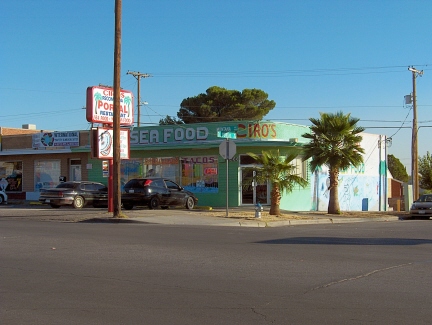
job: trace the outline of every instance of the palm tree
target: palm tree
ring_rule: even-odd
[[[261,182],[269,180],[272,186],[270,195],[271,197],[270,215],[280,215],[280,201],[282,192],[286,192],[289,193],[293,191],[296,185],[304,187],[308,184],[307,180],[296,174],[296,167],[291,163],[298,155],[300,151],[292,149],[292,150],[288,152],[286,156],[281,156],[279,150],[271,151],[262,151],[262,155],[257,155],[253,153],[248,153],[248,155],[252,157],[257,165],[254,169],[257,171],[257,181]]]
[[[127,110],[128,110],[127,115],[129,118],[131,110],[130,109],[130,105],[132,101],[130,96],[125,96],[124,101],[124,102],[127,106]]]
[[[310,165],[312,172],[324,165],[329,168],[329,172],[330,184],[328,189],[330,192],[328,210],[328,214],[340,214],[340,209],[338,195],[338,179],[340,170],[346,169],[351,166],[358,167],[363,161],[363,156],[364,150],[360,145],[362,137],[359,133],[363,132],[365,128],[357,126],[358,118],[351,117],[349,113],[345,115],[340,111],[335,114],[329,113],[320,113],[320,119],[312,118],[308,119],[312,122],[311,133],[304,133],[302,137],[312,140],[303,147],[304,151],[304,160],[312,158]]]
[[[102,95],[100,93],[96,92],[94,95],[95,103],[94,112],[96,115],[97,111],[97,107],[98,101],[102,100]]]

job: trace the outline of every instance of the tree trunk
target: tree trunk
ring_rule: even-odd
[[[269,214],[272,215],[280,215],[280,201],[281,197],[280,190],[278,185],[273,184],[271,192],[271,204]]]
[[[328,210],[328,214],[340,214],[340,209],[338,197],[338,181],[339,171],[338,169],[330,168],[330,192]]]

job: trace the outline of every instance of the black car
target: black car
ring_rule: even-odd
[[[95,207],[108,206],[108,190],[105,185],[97,182],[85,181],[71,181],[69,182],[64,182],[59,184],[56,188],[42,189],[40,194],[39,201],[45,204],[49,204],[54,208],[58,208],[63,205],[71,205],[77,209],[83,208],[86,204],[91,204]]]
[[[121,197],[122,202],[124,209],[129,210],[136,206],[142,206],[147,205],[150,209],[154,209],[158,207],[167,208],[170,206],[182,206],[188,209],[193,209],[198,200],[193,194],[171,180],[158,177],[148,177],[144,178],[131,179],[124,185],[124,192]]]

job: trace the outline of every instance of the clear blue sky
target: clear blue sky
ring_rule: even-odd
[[[403,97],[412,92],[412,75],[407,68],[412,65],[425,74],[417,79],[417,93],[419,132],[419,152],[421,156],[432,150],[432,117],[430,113],[432,105],[432,0],[339,0],[294,1],[284,0],[190,0],[186,1],[164,0],[154,1],[122,0],[122,62],[121,87],[137,93],[137,79],[125,73],[129,70],[152,74],[151,78],[141,79],[141,100],[149,103],[141,111],[141,124],[154,124],[167,115],[176,116],[182,99],[196,95],[215,85],[229,89],[260,88],[278,105],[264,118],[309,126],[309,117],[319,117],[319,112],[336,112],[341,110],[361,119],[359,125],[367,127],[366,132],[393,136],[393,143],[388,152],[400,159],[410,173],[412,110],[404,106]],[[16,0],[0,2],[1,47],[0,52],[0,126],[20,128],[23,124],[36,124],[38,129],[66,131],[90,129],[84,111],[86,87],[101,84],[112,85],[114,53],[114,1],[104,0]]]

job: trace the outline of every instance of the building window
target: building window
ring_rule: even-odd
[[[35,191],[39,191],[44,188],[52,188],[56,187],[59,183],[60,171],[60,160],[35,160],[35,166],[34,171],[35,173],[34,177],[35,185]]]
[[[161,177],[169,179],[179,183],[179,159],[172,157],[166,157],[164,158],[151,158],[137,159],[121,160],[121,181],[125,183],[129,180],[134,178],[151,177]]]
[[[218,193],[218,160],[217,156],[197,156],[193,157],[180,157],[181,165],[181,180],[180,184],[186,189],[195,193]]]
[[[153,176],[166,178],[171,180],[175,182],[179,182],[179,159],[176,157],[166,157],[164,158],[145,158],[143,166],[143,176],[147,177],[151,177]]]
[[[23,172],[22,161],[0,161],[0,180],[4,180],[7,181],[7,185],[4,191],[11,192],[22,192],[22,178]]]

